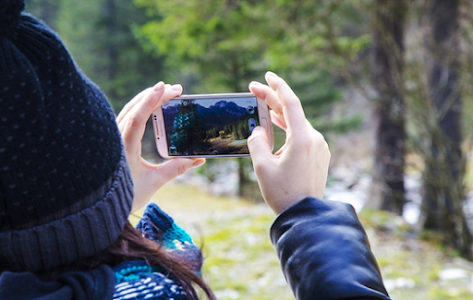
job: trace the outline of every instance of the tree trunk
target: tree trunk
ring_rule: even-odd
[[[461,147],[462,140],[461,125],[461,111],[462,107],[457,70],[458,66],[457,58],[459,54],[458,42],[459,26],[458,22],[459,6],[459,0],[428,0],[428,17],[432,32],[431,39],[427,41],[427,49],[429,53],[429,91],[436,118],[436,128],[431,129],[430,144],[431,151],[426,159],[426,165],[423,176],[424,182],[424,206],[426,217],[423,228],[440,232],[444,238],[444,243],[458,250],[462,256],[468,259],[472,260],[471,245],[471,235],[468,229],[462,208],[465,195],[463,185],[464,171],[464,158]]]
[[[375,208],[386,210],[401,215],[405,201],[404,175],[405,157],[405,107],[402,94],[403,84],[403,74],[402,70],[404,49],[403,42],[403,32],[405,12],[405,4],[403,0],[390,1],[374,0],[373,49],[372,82],[377,95],[377,100],[375,105],[376,129],[376,139],[373,169],[373,184],[371,190],[376,191],[371,194],[373,198],[380,199]]]
[[[238,168],[238,189],[237,194],[239,197],[247,199],[252,201],[259,202],[263,200],[257,182],[251,179],[251,174],[253,171],[252,161],[248,158],[237,158]],[[229,72],[231,75],[231,80],[227,83],[235,94],[242,91],[242,86],[246,86],[246,83],[242,84],[244,82],[246,82],[244,65],[243,67],[238,58],[234,58],[231,63]]]

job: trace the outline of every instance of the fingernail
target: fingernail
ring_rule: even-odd
[[[270,71],[269,71],[265,74],[271,77],[278,77],[276,74]]]
[[[175,84],[171,86],[171,89],[175,91],[180,91],[182,90],[182,86],[179,84]]]
[[[164,82],[161,81],[159,82],[153,87],[153,91],[157,92],[157,91],[161,90],[164,86]]]
[[[205,159],[195,159],[193,165],[193,167],[197,167],[201,166],[205,163]]]
[[[251,85],[261,85],[259,86],[263,85],[259,82],[255,81],[251,81],[250,84]]]

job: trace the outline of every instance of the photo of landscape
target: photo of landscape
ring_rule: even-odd
[[[209,99],[196,99],[172,100],[164,104],[162,108],[167,138],[168,149],[170,156],[238,154],[248,154],[247,140],[253,128],[258,126],[258,115],[256,107],[256,98],[252,97],[247,97],[243,98]]]

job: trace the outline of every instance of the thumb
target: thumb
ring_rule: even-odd
[[[248,140],[248,146],[251,157],[254,164],[258,164],[272,157],[271,148],[266,130],[263,127],[259,126],[253,130],[251,135]]]
[[[168,161],[158,166],[157,169],[161,176],[165,177],[166,182],[171,180],[178,176],[183,174],[191,168],[200,166],[205,163],[205,158],[197,158],[193,159],[185,158],[176,158]]]

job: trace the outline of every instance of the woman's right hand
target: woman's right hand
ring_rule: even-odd
[[[248,145],[261,192],[265,200],[275,213],[279,214],[297,202],[307,197],[323,197],[327,178],[329,162],[331,155],[327,144],[323,136],[313,128],[306,118],[300,101],[284,80],[272,72],[268,72],[265,77],[268,85],[252,82],[249,87],[251,92],[259,98],[265,100],[272,110],[272,122],[286,131],[286,142],[274,155],[271,150],[266,131],[262,128],[256,128],[248,140]]]

